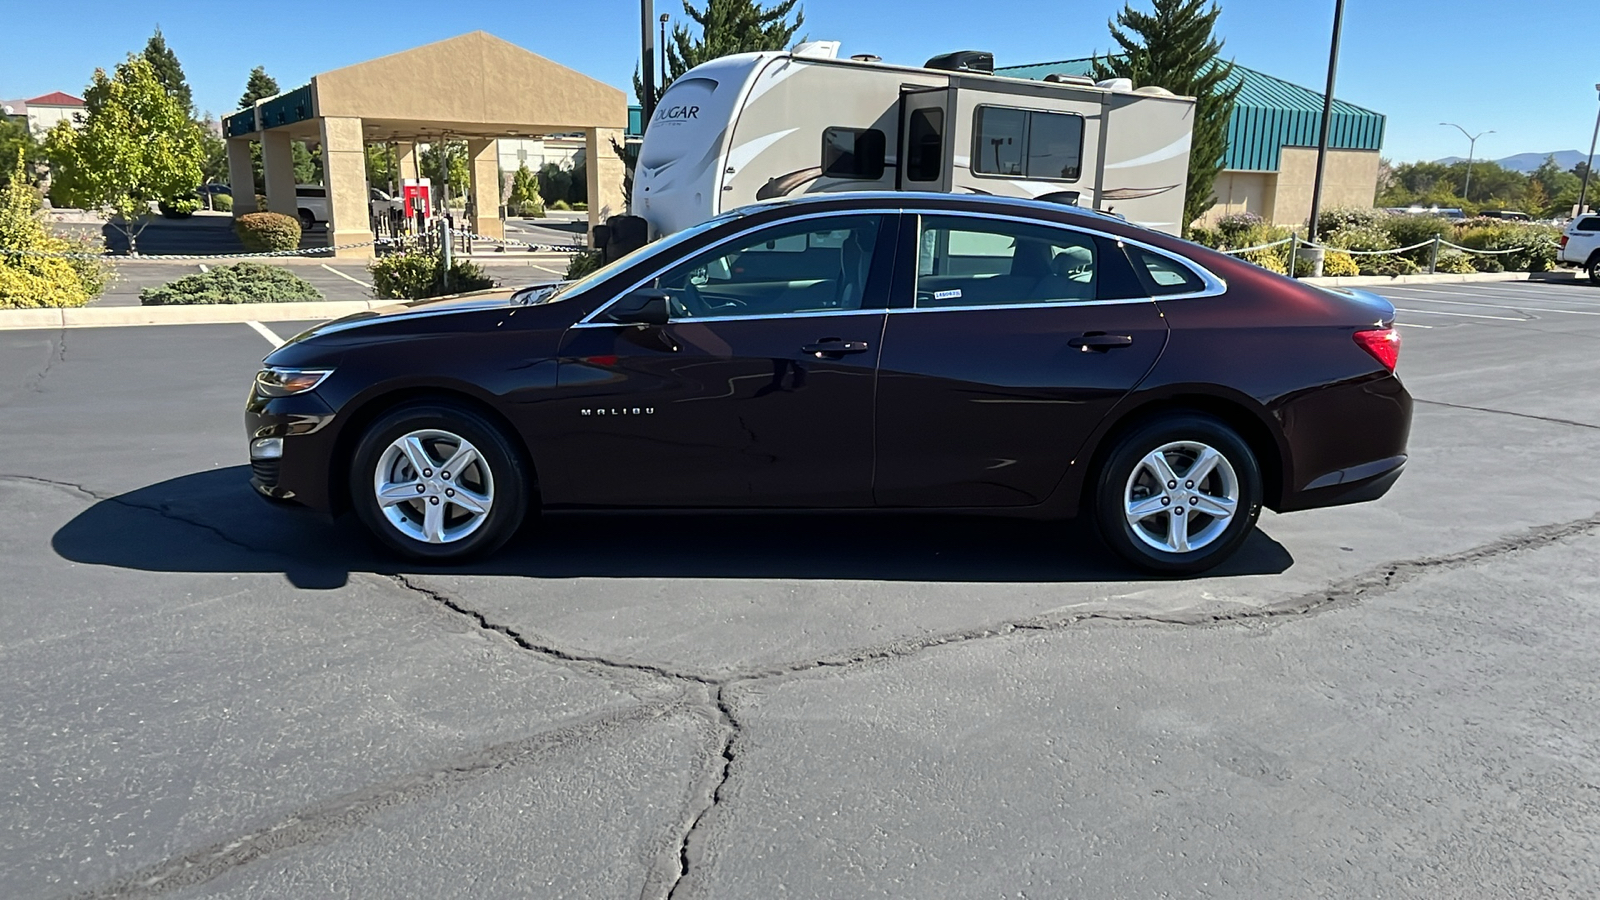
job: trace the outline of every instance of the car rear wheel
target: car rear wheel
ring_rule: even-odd
[[[1592,256],[1587,266],[1587,275],[1590,282],[1595,285],[1600,285],[1600,252]]]
[[[1116,442],[1097,475],[1095,503],[1096,523],[1103,540],[1118,554],[1142,569],[1168,574],[1193,574],[1212,568],[1230,556],[1246,538],[1258,518],[1263,494],[1259,465],[1246,443],[1227,425],[1207,415],[1181,414],[1154,420],[1131,429]]]
[[[300,209],[298,214],[303,230],[311,230],[317,222],[313,214],[310,210]]]
[[[399,407],[372,424],[361,438],[353,457],[350,482],[353,506],[361,520],[382,544],[414,558],[432,561],[452,561],[490,553],[504,544],[517,530],[526,514],[529,478],[524,461],[498,427],[472,411],[445,403]]]

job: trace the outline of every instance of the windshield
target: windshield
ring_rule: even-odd
[[[522,302],[526,305],[539,305],[576,295],[606,280],[616,272],[655,255],[664,253],[717,226],[746,214],[745,210],[736,210],[721,215],[656,241],[615,260],[579,279],[531,290]]]

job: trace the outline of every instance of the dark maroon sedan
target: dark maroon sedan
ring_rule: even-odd
[[[820,197],[752,206],[664,239],[577,282],[505,295],[416,303],[339,320],[304,333],[267,357],[245,413],[256,490],[332,513],[352,509],[384,544],[420,559],[454,559],[499,548],[534,510],[584,508],[954,510],[1055,519],[1090,513],[1109,546],[1140,567],[1168,573],[1200,572],[1229,556],[1251,530],[1263,505],[1284,512],[1378,498],[1395,482],[1405,462],[1412,401],[1394,373],[1399,343],[1389,303],[1370,295],[1309,287],[1187,242],[1072,207],[986,197],[895,193]]]

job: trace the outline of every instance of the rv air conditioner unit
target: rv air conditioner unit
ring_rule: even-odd
[[[958,51],[932,58],[924,64],[924,68],[958,72],[974,72],[986,74],[994,74],[994,58],[992,53],[981,51]]]
[[[1113,91],[1132,92],[1134,88],[1132,80],[1128,78],[1112,78],[1097,82],[1097,86],[1101,88]]]
[[[1088,86],[1095,86],[1095,82],[1093,78],[1087,76],[1058,73],[1052,73],[1045,76],[1044,81],[1048,83],[1083,85]]]

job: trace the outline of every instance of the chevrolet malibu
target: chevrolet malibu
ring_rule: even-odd
[[[418,559],[444,561],[493,552],[540,509],[961,511],[1051,520],[1090,515],[1107,546],[1138,567],[1162,573],[1199,573],[1230,556],[1253,528],[1262,506],[1285,512],[1377,499],[1398,479],[1405,462],[1412,401],[1394,373],[1399,347],[1391,305],[1376,296],[1307,286],[1204,248],[1075,207],[981,196],[844,193],[747,207],[663,239],[574,283],[402,305],[332,321],[303,333],[266,357],[245,416],[254,489],[263,496],[335,514],[352,510],[383,545]]]

